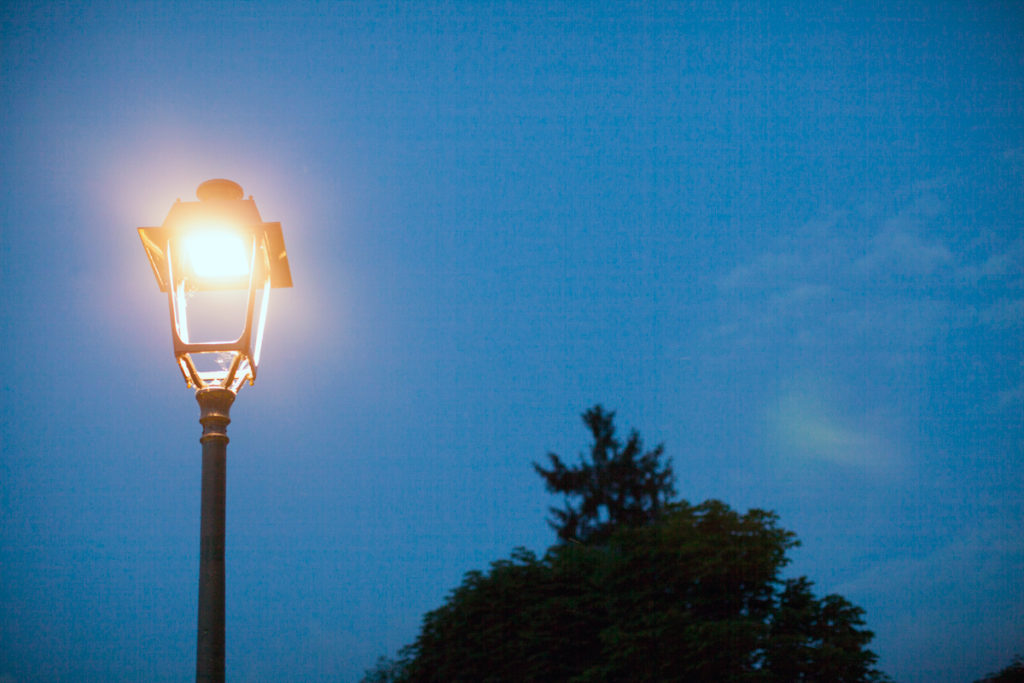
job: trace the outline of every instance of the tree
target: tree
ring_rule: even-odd
[[[811,592],[811,582],[804,577],[786,580],[769,623],[769,634],[765,655],[765,665],[778,683],[806,681],[830,681],[837,683],[852,681],[880,680],[873,668],[878,656],[866,648],[874,634],[864,628],[863,610],[853,605],[839,595],[831,594],[818,601]]]
[[[1024,659],[1020,655],[1016,655],[1011,663],[999,672],[990,674],[974,683],[1024,683]]]
[[[540,560],[526,549],[517,549],[510,559],[493,562],[488,573],[468,571],[461,585],[450,594],[445,605],[425,615],[419,638],[403,652],[407,681],[457,682],[498,681],[549,681],[568,680],[584,669],[599,646],[598,634],[602,624],[601,609],[589,584],[593,571],[587,567],[592,558],[558,558],[550,554]]]
[[[781,579],[789,550],[799,544],[793,533],[780,527],[775,513],[754,509],[742,514],[713,499],[699,505],[670,501],[672,468],[660,462],[661,446],[646,454],[635,431],[624,448],[614,440],[613,415],[596,406],[583,416],[594,437],[591,462],[567,469],[554,454],[550,471],[535,465],[550,490],[574,496],[558,519],[559,541],[541,557],[518,548],[509,559],[493,562],[487,572],[469,571],[440,607],[426,614],[418,637],[393,660],[384,659],[363,680],[418,683],[473,681],[567,681],[578,683],[613,681],[696,681],[777,683],[802,681],[861,682],[888,680],[873,668],[877,658],[867,647],[874,634],[864,628],[863,611],[836,594],[817,599],[807,578]]]
[[[610,537],[599,588],[607,605],[608,623],[602,634],[602,660],[591,670],[591,680],[663,681],[667,680],[728,681],[765,680],[760,664],[777,575],[786,562],[785,552],[797,543],[792,533],[779,527],[774,514],[758,510],[740,514],[714,499],[695,506],[685,503],[672,504],[660,519],[644,527],[623,528]]]
[[[663,444],[645,453],[639,434],[633,429],[624,446],[615,437],[614,412],[606,412],[600,404],[583,413],[582,418],[593,437],[589,462],[581,454],[579,466],[566,466],[558,454],[548,453],[550,468],[546,469],[537,463],[532,465],[543,478],[548,491],[565,495],[565,509],[550,508],[554,518],[548,520],[561,541],[600,542],[608,538],[613,530],[621,526],[640,526],[655,520],[674,494],[674,475],[670,463],[662,463]]]
[[[372,678],[420,683],[448,681],[709,681],[724,682],[828,681],[833,682],[885,680],[872,666],[876,657],[865,647],[873,635],[862,628],[861,611],[836,595],[816,600],[806,579],[779,581],[787,550],[798,544],[793,534],[779,526],[775,514],[755,509],[741,514],[716,500],[700,504],[672,503],[658,520],[642,527],[619,527],[604,544],[557,544],[540,559],[528,550],[517,549],[510,559],[493,562],[488,572],[470,571],[441,607],[427,614],[417,640],[403,652],[399,678]]]
[[[373,668],[366,671],[362,679],[362,683],[398,683],[406,678],[407,674],[405,669],[406,665],[405,661],[401,659],[394,659],[384,656],[379,656]]]

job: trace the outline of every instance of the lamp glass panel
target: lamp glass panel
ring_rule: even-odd
[[[244,331],[246,321],[248,290],[232,289],[234,290],[190,291],[186,293],[187,321],[189,343],[224,342],[237,340]]]
[[[253,362],[258,365],[260,361],[261,351],[266,321],[271,288],[269,274],[261,289],[257,290],[258,294],[257,303],[255,310],[255,342],[252,349],[253,353]]]
[[[233,351],[225,352],[199,352],[190,354],[192,360],[197,370],[201,375],[208,376],[226,374],[231,365],[238,353]]]

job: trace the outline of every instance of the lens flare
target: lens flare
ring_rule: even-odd
[[[249,274],[250,262],[245,240],[241,235],[226,228],[218,227],[198,229],[184,237],[183,246],[189,266],[196,277],[203,279],[232,278],[244,277]]]

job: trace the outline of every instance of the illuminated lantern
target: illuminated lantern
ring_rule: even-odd
[[[174,354],[187,384],[198,389],[217,387],[237,392],[244,382],[255,383],[271,287],[290,287],[292,283],[280,222],[263,222],[252,198],[244,199],[242,188],[230,180],[214,179],[201,183],[196,193],[199,202],[176,201],[161,227],[140,227],[138,231],[160,289],[168,294]]]

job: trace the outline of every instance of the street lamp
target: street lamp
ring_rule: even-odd
[[[230,180],[216,179],[203,182],[196,191],[198,202],[175,202],[161,227],[139,227],[139,234],[161,291],[167,292],[174,354],[187,385],[195,388],[202,427],[202,479],[196,681],[224,681],[225,661],[225,574],[224,567],[227,428],[230,408],[242,384],[255,382],[271,287],[290,287],[292,283],[280,222],[263,222],[251,196],[244,200],[242,188]],[[222,322],[233,318],[241,325],[229,333]],[[237,310],[225,310],[233,302]]]

